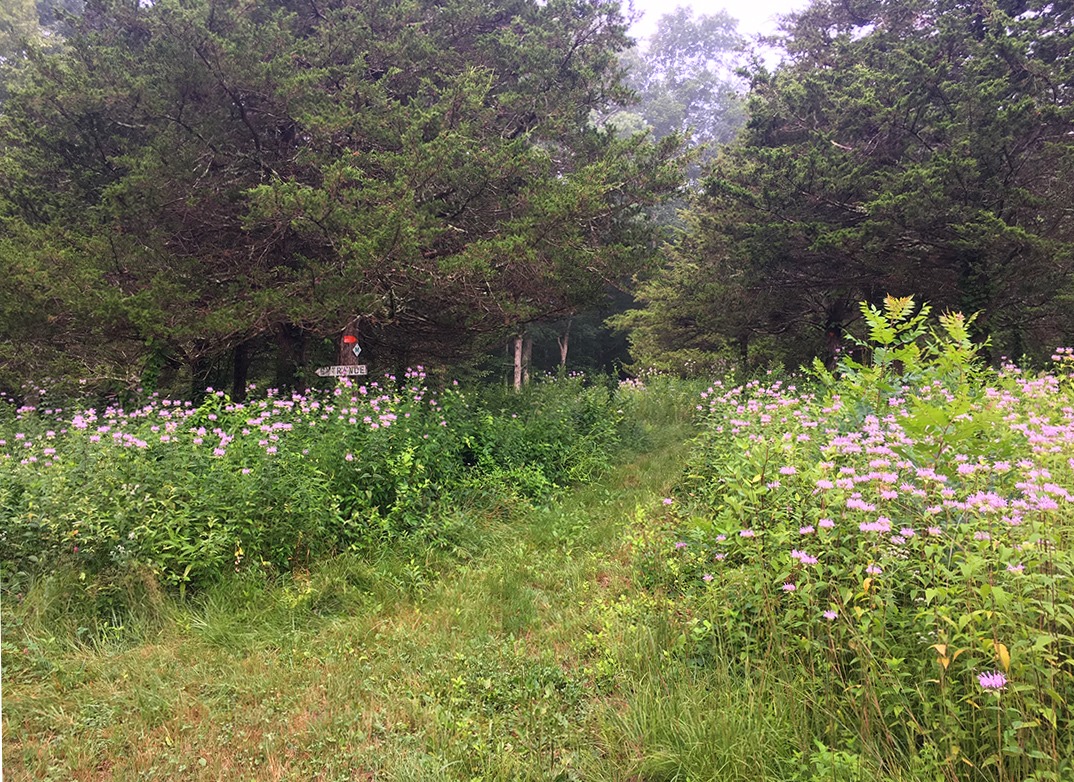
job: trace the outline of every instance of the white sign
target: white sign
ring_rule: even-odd
[[[363,376],[367,374],[367,365],[356,365],[350,366],[340,365],[317,368],[314,372],[320,377]]]

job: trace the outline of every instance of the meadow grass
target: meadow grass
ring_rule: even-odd
[[[244,568],[181,598],[138,568],[101,582],[102,595],[89,590],[74,570],[60,569],[4,595],[2,655],[5,780],[394,780],[685,782],[716,780],[811,782],[902,782],[930,777],[865,745],[822,743],[843,711],[783,647],[744,654],[741,628],[708,622],[725,592],[697,591],[696,561],[673,545],[683,523],[677,495],[696,470],[697,403],[704,386],[658,380],[620,397],[624,426],[618,465],[568,491],[530,499],[493,496],[455,505],[425,533],[418,524],[411,533],[310,562],[283,576]]]
[[[638,395],[632,455],[602,479],[577,488],[556,500],[465,519],[468,533],[444,548],[417,537],[333,557],[284,578],[269,579],[255,571],[242,571],[182,600],[135,575],[108,588],[126,591],[116,603],[132,610],[91,623],[66,570],[30,584],[4,604],[4,757],[8,779],[388,779],[411,780],[666,779],[671,762],[663,745],[639,745],[629,726],[643,726],[667,704],[657,688],[680,691],[682,682],[645,680],[650,699],[623,713],[624,687],[639,687],[636,622],[666,622],[660,601],[634,591],[629,538],[676,479],[691,431],[685,391],[678,401]]]

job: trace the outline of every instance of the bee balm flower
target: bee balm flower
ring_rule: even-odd
[[[978,675],[978,680],[983,690],[990,691],[997,691],[1004,688],[1007,683],[1006,677],[1002,672],[996,671],[984,672]]]

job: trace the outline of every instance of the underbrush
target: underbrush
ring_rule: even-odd
[[[667,590],[690,619],[682,654],[704,666],[729,666],[745,679],[759,675],[786,683],[794,721],[813,742],[801,756],[803,767],[836,769],[817,778],[857,779],[861,768],[896,777],[998,780],[1059,780],[1073,777],[1074,605],[1071,504],[1074,499],[1074,384],[1072,350],[1057,352],[1054,372],[1033,375],[1011,367],[995,374],[978,363],[964,318],[946,314],[934,328],[910,300],[887,299],[884,310],[863,309],[870,327],[870,362],[843,361],[837,376],[815,367],[814,379],[728,387],[716,383],[701,395],[707,418],[690,466],[657,531],[637,545],[639,579],[651,589]]]
[[[88,601],[78,571],[60,570],[34,579],[23,594],[5,595],[3,647],[5,760],[14,779],[313,779],[486,780],[669,779],[670,760],[662,741],[638,745],[632,723],[616,724],[604,707],[617,709],[620,687],[646,681],[651,702],[658,701],[660,655],[644,664],[647,648],[618,653],[634,622],[662,622],[655,604],[644,597],[637,612],[615,608],[630,594],[630,563],[623,550],[624,528],[644,520],[677,475],[688,427],[670,423],[689,414],[666,410],[642,388],[630,388],[614,398],[624,417],[643,407],[653,420],[638,422],[630,439],[665,445],[615,465],[604,477],[545,500],[516,500],[452,510],[449,546],[416,528],[387,542],[322,558],[277,577],[265,568],[242,566],[188,592],[184,600],[153,578],[91,579],[99,589],[124,589],[110,598],[128,609],[112,617],[101,599]],[[485,398],[484,407],[498,417],[513,401]],[[713,694],[700,705],[730,704],[733,697]],[[766,731],[750,747],[776,734]]]
[[[13,595],[50,578],[75,586],[97,615],[119,609],[150,582],[168,593],[204,590],[228,574],[255,571],[267,579],[308,570],[312,564],[348,551],[369,555],[403,541],[464,558],[480,544],[479,519],[503,520],[522,508],[548,501],[562,487],[597,476],[611,465],[619,446],[622,415],[615,392],[579,378],[544,382],[518,396],[467,394],[454,385],[438,390],[427,387],[423,371],[409,373],[402,387],[345,382],[333,390],[283,397],[273,394],[240,404],[215,391],[200,406],[154,397],[136,408],[28,407],[0,410],[0,554],[5,592]]]

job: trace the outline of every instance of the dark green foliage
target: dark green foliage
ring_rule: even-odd
[[[69,354],[83,376],[133,385],[149,366],[167,386],[181,369],[197,388],[218,366],[239,368],[252,354],[275,352],[280,384],[302,385],[301,370],[319,339],[336,335],[359,315],[383,360],[452,359],[534,317],[568,313],[603,296],[603,283],[632,274],[650,255],[649,227],[637,210],[677,187],[676,140],[656,146],[640,138],[618,139],[592,126],[588,117],[626,99],[617,77],[616,54],[629,43],[617,3],[517,0],[493,6],[408,0],[373,6],[363,3],[191,3],[171,1],[150,4],[92,3],[72,27],[65,48],[34,52],[20,71],[0,124],[4,156],[0,185],[0,260],[6,273],[2,301],[14,372],[54,366],[47,351]],[[20,313],[32,301],[32,317]]]
[[[654,361],[662,350],[731,350],[746,359],[772,335],[791,364],[818,354],[831,364],[844,333],[857,319],[857,300],[923,292],[939,307],[982,313],[974,323],[977,341],[992,337],[993,357],[1044,354],[1072,334],[1068,305],[1074,260],[1074,224],[1067,206],[1074,195],[1074,111],[1069,86],[1074,80],[1071,5],[1033,0],[986,5],[958,0],[865,0],[849,3],[818,0],[790,21],[783,42],[789,58],[773,71],[753,69],[748,123],[739,143],[727,148],[714,166],[669,270],[640,292],[650,311],[633,320],[639,353]]]

